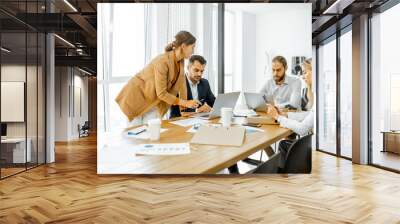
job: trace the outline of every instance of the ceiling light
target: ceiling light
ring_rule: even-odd
[[[342,0],[336,0],[335,2],[326,9],[324,11],[322,14],[326,14],[330,13],[328,14],[333,13],[330,11],[334,10],[336,15],[337,7],[336,9],[338,3]],[[338,12],[337,14],[339,14]]]
[[[339,3],[343,3],[342,9],[346,7],[353,2],[355,0],[337,0],[332,4],[325,10],[324,10],[323,14],[341,14],[343,10],[341,10],[339,8],[340,7]],[[338,12],[339,10],[341,11],[339,12]],[[344,5],[345,7],[343,7]]]
[[[60,36],[56,34],[53,35],[68,45],[74,48],[75,48],[75,45],[74,45],[65,39]]]
[[[78,71],[79,70],[84,73],[90,76],[93,75],[87,71],[82,69],[78,67]]]
[[[69,2],[67,1],[69,0],[64,0],[64,1],[73,11],[78,12],[78,10]]]
[[[1,46],[1,51],[3,51],[7,53],[10,53],[12,51],[6,48],[2,47]]]

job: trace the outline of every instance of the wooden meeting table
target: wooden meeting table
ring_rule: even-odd
[[[159,141],[153,142],[124,137],[123,131],[116,133],[106,133],[108,132],[98,133],[97,144],[97,170],[98,174],[214,174],[237,163],[237,162],[246,158],[252,154],[292,134],[291,130],[283,128],[278,125],[263,125],[259,127],[266,132],[260,132],[246,133],[245,139],[243,145],[239,147],[206,145],[202,145],[190,144],[191,153],[183,155],[163,156],[135,155],[133,148],[135,145],[149,143],[189,143],[194,133],[185,132],[192,127],[185,127],[180,126],[170,123],[171,120],[163,120],[161,127],[168,130],[162,133]],[[209,121],[216,124],[220,119],[216,119]],[[180,119],[186,119],[186,117],[181,117]]]

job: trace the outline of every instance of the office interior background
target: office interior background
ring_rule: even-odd
[[[99,110],[116,89],[129,78],[126,74],[137,68],[155,53],[157,48],[144,49],[139,46],[128,46],[149,53],[132,61],[139,62],[128,68],[112,65],[117,77],[102,77],[97,68],[97,31],[102,30],[97,14],[98,4],[113,1],[43,0],[1,0],[0,5],[0,56],[1,106],[2,142],[0,146],[0,196],[2,200],[0,214],[5,215],[12,212],[8,205],[26,209],[32,202],[23,199],[40,196],[45,191],[55,193],[47,198],[60,198],[62,194],[72,193],[69,197],[73,198],[84,192],[94,197],[102,193],[115,193],[110,186],[114,182],[125,183],[135,191],[122,186],[117,189],[127,190],[132,198],[135,194],[142,196],[143,191],[134,186],[151,189],[145,195],[157,192],[168,194],[171,181],[182,188],[200,183],[206,185],[192,189],[197,192],[219,186],[225,188],[223,192],[216,190],[218,198],[225,194],[237,181],[225,179],[226,184],[216,179],[168,179],[160,185],[155,179],[134,181],[124,177],[102,178],[95,174],[95,146],[84,146],[97,140],[90,138],[79,138],[78,127],[89,121],[90,125],[89,135],[95,136],[97,131],[97,119],[105,120],[103,130],[114,116],[109,112]],[[285,180],[298,187],[302,179],[307,180],[307,189],[319,191],[318,197],[302,192],[312,202],[318,201],[320,208],[330,202],[326,197],[336,195],[354,199],[346,211],[334,206],[345,207],[343,202],[332,199],[331,212],[319,210],[319,220],[331,221],[336,214],[342,214],[333,221],[354,222],[369,218],[384,223],[398,222],[398,203],[395,199],[398,194],[398,176],[384,170],[400,173],[400,156],[395,149],[387,150],[383,132],[400,129],[400,104],[396,97],[400,91],[400,69],[397,65],[400,34],[397,28],[400,18],[400,3],[395,0],[304,0],[296,3],[312,3],[311,29],[313,66],[315,78],[316,107],[315,146],[314,162],[324,160],[316,165],[313,174],[284,179],[281,184],[274,180],[274,191],[281,193],[289,189],[300,195],[300,189],[285,185]],[[244,81],[243,64],[236,64],[240,53],[232,51],[211,40],[216,39],[225,46],[236,46],[237,38],[251,38],[240,36],[240,29],[258,29],[257,25],[232,28],[231,21],[253,19],[239,10],[218,4],[209,4],[212,10],[202,12],[203,21],[212,24],[207,35],[204,29],[204,44],[211,44],[209,48],[200,45],[208,59],[207,74],[214,91],[219,93],[239,89],[257,90],[266,78],[263,67],[253,68],[256,87]],[[265,179],[256,179],[245,179],[249,184],[244,189],[262,193],[266,190]],[[81,212],[78,208],[66,208],[62,203],[55,205],[49,202],[48,207],[56,206],[67,214],[61,217],[73,219]],[[152,12],[144,9],[142,21],[124,21],[145,27],[148,22],[146,15]],[[97,102],[97,96],[105,93],[97,88],[108,89],[103,102]],[[169,13],[168,18],[180,21],[186,16]],[[301,210],[305,215],[304,219],[316,216],[315,212]],[[398,149],[398,137],[391,136],[391,145]],[[224,30],[218,28],[218,18],[225,18]],[[264,51],[255,56],[256,61],[266,59]],[[292,25],[274,21],[273,26],[281,27]],[[36,215],[26,211],[18,215],[32,217]],[[168,32],[163,38],[170,39],[174,33]],[[225,203],[229,211],[235,211],[231,205]],[[297,197],[287,204],[298,202]],[[179,3],[172,7],[186,7]],[[247,49],[234,47],[234,51]],[[360,199],[360,195],[372,196]],[[113,202],[102,196],[105,202]],[[66,180],[69,185],[59,183]],[[209,189],[206,194],[214,195]],[[263,186],[262,192],[256,187]],[[106,206],[109,211],[117,211]],[[98,79],[103,83],[97,86]],[[286,195],[280,199],[291,198]],[[289,56],[293,52],[284,52]],[[83,181],[89,178],[91,183]]]
[[[55,142],[66,142],[79,138],[79,130],[86,122],[90,123],[91,132],[95,132],[97,123],[96,118],[96,41],[92,41],[83,34],[82,28],[69,17],[62,18],[60,12],[72,10],[65,3],[58,1],[1,1],[0,5],[1,73],[1,134],[2,138],[0,148],[0,178],[4,178],[25,171],[43,164],[55,162]],[[80,15],[75,15],[74,19],[78,21],[84,18]],[[88,9],[93,10],[90,6],[96,6],[91,3],[87,5]],[[59,31],[51,35],[47,33]],[[50,11],[53,15],[49,20]],[[95,31],[92,35],[96,36]]]
[[[54,75],[54,121],[54,136],[47,141],[48,149],[54,148],[52,141],[67,141],[78,137],[78,125],[90,120],[92,131],[96,130],[96,107],[98,112],[100,129],[111,128],[125,125],[122,114],[113,99],[124,83],[162,48],[164,43],[172,38],[176,30],[183,28],[199,33],[197,51],[208,59],[207,71],[205,77],[209,79],[213,92],[248,91],[258,91],[268,77],[268,60],[278,53],[289,58],[299,55],[312,56],[316,76],[317,107],[315,148],[348,159],[352,158],[352,55],[352,10],[362,12],[369,8],[383,8],[379,10],[371,10],[368,20],[369,54],[369,82],[367,86],[370,90],[368,97],[369,135],[368,163],[399,171],[397,154],[383,152],[383,131],[398,130],[400,125],[399,104],[395,97],[399,90],[399,80],[395,54],[398,49],[395,41],[399,34],[392,28],[399,19],[399,5],[384,10],[383,2],[371,4],[356,2],[345,6],[349,9],[339,17],[331,15],[312,18],[312,32],[304,32],[301,23],[309,17],[301,13],[301,7],[291,8],[291,15],[298,23],[282,23],[268,18],[278,16],[284,5],[257,7],[250,5],[224,4],[224,76],[219,78],[218,57],[223,52],[218,52],[218,8],[218,3],[198,4],[139,4],[128,6],[113,4],[103,10],[104,17],[97,19],[96,3],[81,3],[85,18],[90,22],[83,28],[75,24],[71,18],[53,18],[55,24],[44,26],[44,17],[38,17],[48,11],[77,13],[65,3],[50,2],[51,9],[44,7],[46,1],[2,1],[3,21],[13,21],[2,24],[1,40],[2,46],[1,57],[2,103],[2,126],[6,136],[19,140],[13,145],[2,144],[3,177],[8,176],[6,169],[13,173],[44,163],[45,159],[46,105],[46,76],[52,68],[58,75]],[[118,54],[131,56],[115,60],[100,71],[98,78],[101,84],[98,89],[99,105],[91,99],[96,96],[96,42],[87,34],[95,29],[99,23],[98,31],[108,29],[110,18],[118,23],[113,24],[114,38],[111,44],[111,52],[104,54],[100,51],[98,56]],[[22,147],[21,156],[28,155],[18,167],[13,165],[7,147]],[[290,39],[283,39],[278,35],[268,35],[269,31],[279,33],[283,36],[290,32],[298,32],[295,42]],[[10,120],[6,116],[13,114],[10,105],[18,106],[19,118]],[[6,91],[19,83],[25,85],[16,95]],[[144,35],[134,35],[135,29],[123,29],[130,24],[142,30]],[[305,45],[308,39],[312,33],[313,43],[312,54]],[[317,2],[312,5],[314,12],[317,6],[323,8],[325,1]],[[338,31],[333,29],[333,21],[341,21]],[[58,31],[53,37],[46,37],[45,32]],[[54,68],[49,61],[53,52],[55,56]],[[108,69],[111,76],[104,77],[104,69]],[[54,53],[50,43],[54,37]],[[49,161],[55,156],[48,152]],[[144,54],[130,54],[133,50]],[[116,10],[122,13],[111,13]]]

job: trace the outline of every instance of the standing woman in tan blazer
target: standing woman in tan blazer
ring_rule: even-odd
[[[161,118],[167,112],[171,105],[178,105],[184,108],[197,108],[199,105],[197,101],[190,100],[186,100],[186,83],[184,73],[184,59],[188,59],[193,53],[195,48],[196,38],[190,33],[186,31],[180,31],[175,36],[175,40],[166,46],[164,53],[157,56],[139,72],[133,76],[123,88],[115,99],[122,111],[127,117],[131,125],[141,125],[151,118]]]

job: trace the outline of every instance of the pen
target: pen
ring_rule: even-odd
[[[146,131],[146,129],[144,129],[138,132],[130,132],[129,130],[128,135],[137,135]]]
[[[206,99],[200,99],[202,100],[198,100],[196,101],[200,103],[199,104],[197,108],[196,109],[203,105],[205,100]],[[197,113],[197,110],[196,111]]]
[[[205,101],[205,99],[202,99],[199,101],[201,106],[202,105],[203,105]]]

